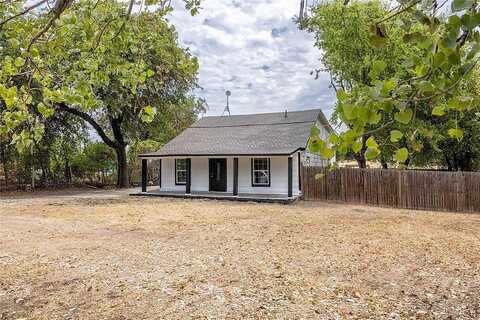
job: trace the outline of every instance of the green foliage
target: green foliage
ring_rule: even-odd
[[[403,133],[401,131],[397,130],[392,130],[390,133],[390,141],[394,143],[398,142],[403,137]]]
[[[459,140],[462,140],[464,133],[463,135],[463,130],[457,128],[453,128],[448,130],[448,135],[452,138]]]
[[[402,163],[403,163],[408,159],[409,153],[407,148],[403,147],[404,148],[398,149],[399,150],[395,151],[394,158],[397,162]]]
[[[76,175],[81,177],[90,176],[90,177],[100,173],[112,173],[115,169],[116,166],[115,161],[115,155],[114,151],[105,144],[97,142],[98,143],[88,143],[85,147],[82,152],[76,154],[72,161],[72,168]]]
[[[39,33],[53,16],[48,10],[22,14],[4,25],[0,34],[0,103],[5,105],[0,114],[0,131],[12,136],[12,142],[22,152],[26,152],[43,138],[44,124],[61,113],[69,113],[90,124],[105,143],[116,151],[119,161],[119,172],[125,168],[120,162],[125,160],[123,155],[128,144],[139,139],[144,139],[155,131],[152,126],[161,122],[164,115],[171,120],[186,114],[189,107],[189,116],[178,121],[183,124],[197,114],[199,104],[190,92],[196,87],[198,63],[188,50],[179,46],[175,29],[167,20],[166,16],[172,9],[165,0],[149,1],[141,12],[128,13],[128,3],[111,0],[97,2],[82,0],[71,5],[55,17],[54,27],[45,28],[45,32]],[[16,15],[27,5],[27,1],[18,1],[16,6],[0,4],[0,22]],[[185,5],[193,14],[198,11],[200,4],[199,0],[185,0]]]
[[[439,105],[435,107],[434,107],[432,111],[432,115],[437,116],[441,116],[445,115],[445,113],[446,111],[444,106],[443,105]]]
[[[387,13],[387,9],[378,1],[361,2],[357,1],[345,6],[343,1],[335,1],[323,2],[312,8],[312,17],[301,22],[301,27],[314,34],[317,47],[322,50],[322,63],[331,75],[334,86],[339,90],[344,90],[342,94],[344,99],[338,100],[346,100],[350,96],[346,93],[351,90],[354,83],[365,84],[371,84],[369,75],[380,75],[384,72],[388,74],[394,71],[395,65],[398,61],[398,56],[409,50],[407,45],[392,35],[400,33],[400,29],[393,24],[388,25],[388,31],[393,33],[385,47],[375,51],[370,45],[371,34],[369,27],[371,22],[381,18]],[[381,26],[378,31],[382,33],[387,33],[386,26]]]
[[[462,144],[462,140],[470,136],[467,131],[474,127],[470,124],[478,120],[480,97],[477,90],[465,86],[474,74],[479,59],[480,33],[478,28],[480,24],[479,3],[468,0],[456,0],[451,3],[452,12],[441,14],[434,3],[426,1],[403,1],[390,13],[377,1],[351,2],[347,5],[340,1],[321,3],[312,8],[312,16],[300,25],[316,35],[316,45],[325,52],[323,63],[332,76],[332,84],[341,93],[337,95],[336,117],[346,125],[347,130],[337,136],[336,141],[327,147],[344,153],[350,150],[356,153],[366,150],[365,156],[369,159],[378,157],[383,161],[394,161],[399,163],[436,165],[451,157],[447,146]],[[375,137],[378,143],[364,146],[359,144],[366,137]],[[322,150],[322,144],[317,142],[319,154]],[[467,159],[476,153],[472,152],[464,155]]]
[[[130,147],[128,151],[128,159],[130,174],[129,172],[130,183],[137,182],[140,180],[141,172],[141,160],[138,156],[144,153],[153,152],[159,150],[163,143],[154,140],[148,139],[149,140],[134,141]],[[149,171],[153,168],[150,164]]]
[[[154,120],[156,112],[156,110],[151,106],[149,105],[142,109],[140,117],[142,121],[146,123],[150,123]]]
[[[390,94],[390,92],[399,86],[398,81],[393,75],[406,73],[406,67],[398,67],[400,61],[406,57],[415,57],[416,51],[398,37],[402,30],[395,24],[385,24],[374,30],[379,38],[379,49],[371,48],[371,31],[368,27],[369,23],[381,18],[387,14],[387,10],[379,1],[359,2],[354,2],[345,7],[343,1],[323,2],[312,9],[313,14],[311,18],[301,22],[301,26],[314,34],[316,39],[316,46],[322,50],[322,62],[332,77],[332,83],[337,92],[338,100],[334,116],[351,128],[358,127],[362,130],[353,130],[346,136],[341,134],[332,145],[339,154],[344,154],[350,149],[361,158],[368,151],[368,157],[380,155],[380,147],[369,148],[363,144],[371,134],[364,133],[382,127],[392,119],[386,115],[385,111],[393,109],[392,103],[386,100],[380,105],[375,106],[353,102],[352,96],[365,90],[369,90],[372,95],[382,99]],[[383,130],[381,139],[388,135],[388,131]],[[393,35],[389,38],[383,37],[387,31]],[[374,137],[380,136],[375,132]]]
[[[405,109],[395,113],[394,117],[396,121],[401,123],[404,124],[409,124],[413,116],[413,111],[410,109]]]

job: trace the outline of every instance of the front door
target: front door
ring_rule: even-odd
[[[209,159],[209,191],[216,191],[227,192],[227,159]]]

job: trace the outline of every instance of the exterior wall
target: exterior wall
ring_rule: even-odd
[[[330,163],[332,163],[336,161],[335,155],[332,159],[326,159],[317,154],[314,154],[307,151],[304,151],[302,158],[302,161],[305,166],[315,166],[326,167],[330,165]],[[329,135],[330,135],[326,127],[322,125],[320,121],[317,121],[316,124],[317,127],[320,131],[320,138],[325,141],[328,141]]]
[[[251,157],[239,156],[238,167],[238,192],[243,193],[266,194],[288,194],[288,156],[274,156],[270,157],[270,187],[252,187],[251,162]],[[233,157],[191,157],[191,192],[209,192],[209,158],[227,158],[227,193],[233,193]],[[177,191],[184,192],[186,189],[185,185],[175,185],[175,158],[162,158],[161,187],[160,191]],[[292,192],[294,196],[299,195],[298,162],[298,153],[292,154]]]
[[[183,185],[175,185],[175,158],[162,158],[161,179],[161,186],[162,186],[161,190],[166,191],[181,191],[185,192],[187,186]],[[193,168],[193,162],[192,165]]]

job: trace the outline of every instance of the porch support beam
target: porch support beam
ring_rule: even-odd
[[[159,161],[159,187],[161,190],[162,186],[162,159],[157,160]]]
[[[238,196],[238,158],[235,157],[233,160],[233,194],[234,196]]]
[[[186,161],[186,194],[191,194],[191,158],[187,158]]]
[[[288,197],[292,197],[293,193],[292,192],[292,175],[293,177],[292,172],[293,170],[292,157],[288,157]]]
[[[147,192],[147,180],[148,164],[148,160],[146,159],[142,159],[142,177],[141,182],[142,192]]]
[[[302,178],[301,161],[301,152],[299,152],[297,153],[298,159],[298,182],[299,190],[302,191]]]

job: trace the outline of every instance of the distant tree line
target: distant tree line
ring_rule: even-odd
[[[32,153],[19,152],[12,142],[4,139],[0,139],[0,190],[13,190],[29,188],[42,188],[87,185],[95,187],[115,186],[117,182],[117,164],[114,150],[94,136],[93,132],[83,123],[72,117],[66,115],[66,119],[62,119],[63,122],[52,121],[46,128],[43,139],[32,148]],[[143,133],[144,139],[139,139],[131,142],[127,149],[128,185],[132,186],[139,182],[141,165],[138,155],[145,152],[156,151],[165,143],[191,124],[197,118],[197,112],[185,106],[182,113],[182,108],[171,108],[179,114],[162,115],[162,121],[157,122],[157,126],[152,125],[151,129]],[[149,169],[149,180],[157,183],[158,176],[157,167],[154,163]]]

